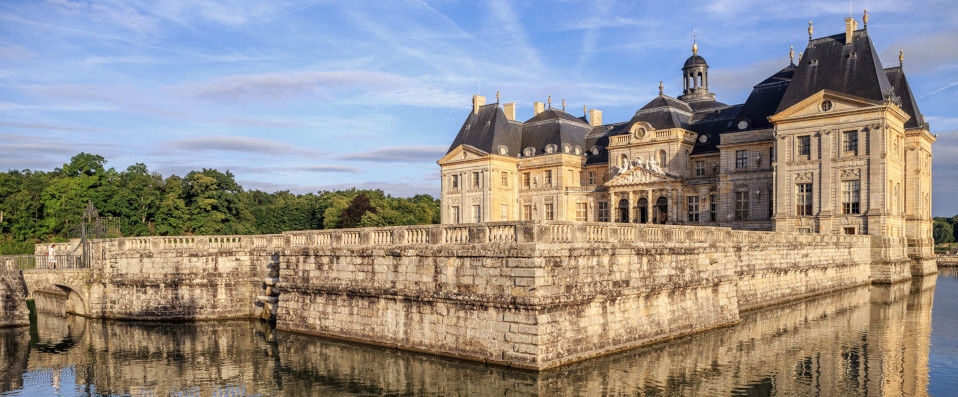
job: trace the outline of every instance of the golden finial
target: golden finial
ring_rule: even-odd
[[[863,28],[866,29],[867,29],[868,17],[868,12],[867,7],[865,10],[864,8],[863,21]]]
[[[697,43],[693,43],[692,50],[693,51],[693,55],[696,55],[697,53]]]
[[[898,56],[900,67],[904,66],[903,65],[903,51],[901,48],[899,52],[899,58]]]
[[[800,52],[798,56],[799,63],[801,61],[803,54],[803,52]]]
[[[551,110],[551,95],[549,95],[547,101],[549,110],[550,108]]]
[[[809,41],[813,40],[812,39],[813,31],[813,27],[811,19],[809,22],[808,29]]]
[[[663,95],[664,89],[663,83],[661,80],[659,83],[658,89],[659,87],[659,95]]]
[[[587,106],[585,105],[583,105],[583,112],[586,117],[588,115]]]
[[[561,104],[562,102],[562,109],[564,112],[566,108],[565,104],[565,100],[563,97]]]
[[[499,103],[500,101],[500,92],[501,91],[497,90],[496,97],[496,102]]]
[[[794,53],[793,46],[790,46],[789,56],[790,58],[790,64],[794,64]]]

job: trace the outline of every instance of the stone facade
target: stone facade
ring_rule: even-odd
[[[845,33],[810,39],[803,55],[781,70],[756,84],[744,104],[728,105],[717,101],[709,86],[708,65],[696,48],[682,67],[683,91],[676,99],[665,94],[660,84],[660,95],[638,109],[629,121],[603,124],[601,111],[585,108],[580,118],[559,109],[536,102],[533,117],[523,122],[515,120],[515,104],[485,104],[485,97],[473,96],[473,108],[440,163],[442,179],[442,223],[451,224],[490,221],[537,220],[704,225],[795,233],[876,235],[872,248],[886,265],[874,278],[888,283],[935,272],[931,226],[931,146],[935,140],[919,109],[901,66],[884,68],[866,29],[858,29],[854,19],[847,18]],[[903,250],[908,259],[897,259]]]
[[[28,313],[26,305],[26,288],[22,279],[18,268],[14,260],[6,260],[0,256],[0,328],[11,326],[19,326],[29,324]]]

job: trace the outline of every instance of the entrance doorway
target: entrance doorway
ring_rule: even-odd
[[[618,222],[623,223],[629,223],[629,213],[628,215],[629,210],[628,206],[629,206],[627,199],[620,199],[618,206]]]
[[[667,223],[668,219],[668,201],[666,197],[661,196],[656,200],[654,219],[653,217],[653,222],[657,224],[663,224]]]
[[[639,223],[648,223],[648,200],[645,198],[639,198],[637,205],[637,215]]]

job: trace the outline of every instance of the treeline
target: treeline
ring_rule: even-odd
[[[941,217],[933,217],[933,237],[936,244],[950,243],[958,241],[958,215],[949,218]]]
[[[31,253],[33,242],[65,239],[75,232],[88,202],[92,202],[101,217],[113,217],[111,230],[123,236],[174,235],[261,234],[298,230],[439,223],[439,200],[424,194],[408,198],[393,197],[378,190],[351,190],[298,194],[283,191],[272,193],[244,189],[236,182],[232,173],[209,169],[190,172],[184,178],[174,175],[165,178],[140,163],[121,171],[105,168],[106,160],[101,156],[81,152],[63,166],[52,171],[11,170],[0,175],[0,254]]]

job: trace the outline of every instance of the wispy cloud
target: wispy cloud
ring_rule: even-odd
[[[289,71],[285,72],[228,76],[204,83],[197,83],[186,86],[186,90],[196,97],[200,98],[224,101],[274,99],[287,99],[307,93],[328,93],[333,90],[359,89],[364,90],[385,90],[407,85],[407,79],[394,74],[372,71]]]
[[[49,124],[2,121],[0,121],[0,126],[15,128],[30,129],[52,130],[63,131],[95,131],[96,129],[92,128],[69,126]]]
[[[268,139],[238,136],[206,136],[208,137],[185,138],[166,142],[163,146],[167,149],[190,152],[202,152],[213,151],[255,154],[310,156],[319,155],[318,151],[307,149],[289,144]]]
[[[434,162],[438,160],[446,153],[447,147],[443,146],[397,146],[395,147],[383,147],[368,151],[339,156],[338,158],[342,160],[392,163],[403,163]]]

